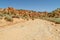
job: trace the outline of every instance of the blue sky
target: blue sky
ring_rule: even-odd
[[[41,11],[48,11],[49,12],[57,8],[60,8],[60,0],[0,0],[0,8],[6,8],[10,6],[15,8],[18,9],[24,9],[28,10]]]

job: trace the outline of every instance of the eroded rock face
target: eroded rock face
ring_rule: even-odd
[[[24,15],[25,14],[29,15],[29,14],[33,16],[38,16],[36,17],[41,16],[47,16],[48,12],[39,12],[27,10],[18,10],[12,7],[10,7],[6,8],[2,9],[4,8],[0,8],[0,12],[2,13],[8,13],[15,14],[19,14]],[[1,11],[2,11],[3,12],[1,12]]]
[[[18,23],[14,25],[8,26],[5,27],[7,28],[0,28],[0,40],[60,40],[60,29],[59,25],[55,25],[54,23],[43,20],[37,19],[33,20],[35,21],[31,20],[27,21],[22,23],[23,22]],[[52,24],[53,24],[53,25],[52,26]]]

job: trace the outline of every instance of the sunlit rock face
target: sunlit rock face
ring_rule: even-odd
[[[3,11],[5,13],[18,13],[18,12],[15,8],[11,7],[7,7],[9,8],[7,8],[2,9],[1,7],[0,11]]]
[[[25,14],[33,16],[38,16],[36,17],[41,16],[47,16],[48,12],[39,12],[28,10],[19,10],[12,7],[10,7],[6,8],[2,9],[4,8],[0,8],[0,12],[2,13],[6,13],[17,14],[24,15]]]
[[[10,13],[15,11],[15,9],[11,7],[7,7],[9,8],[5,8],[4,11]]]

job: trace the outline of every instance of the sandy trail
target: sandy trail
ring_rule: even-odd
[[[55,25],[54,23],[43,20],[37,19],[33,20],[30,20],[23,23],[18,23],[14,25],[9,26],[5,28],[0,28],[0,40],[60,40],[60,23],[59,25]]]

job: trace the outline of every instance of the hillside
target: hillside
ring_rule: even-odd
[[[53,11],[49,13],[50,12],[39,12],[28,10],[19,10],[12,7],[10,7],[6,8],[2,9],[4,8],[0,8],[0,40],[60,40],[60,14],[59,16],[60,12],[59,14],[60,11],[56,10]],[[60,10],[60,9],[59,8],[59,10]]]
[[[0,19],[4,19],[8,21],[13,21],[13,18],[21,18],[29,20],[27,19],[33,19],[37,18],[44,17],[49,13],[47,12],[39,12],[28,10],[20,10],[10,7],[3,9],[1,7],[0,12]]]
[[[10,7],[6,8],[2,9],[4,8],[0,8],[0,27],[6,26],[7,25],[14,24],[20,21],[21,20],[27,20],[27,21],[31,19],[33,20],[36,19],[40,19],[42,17],[46,17],[44,16],[48,13],[46,12],[39,12],[28,10],[19,10],[12,7]]]

